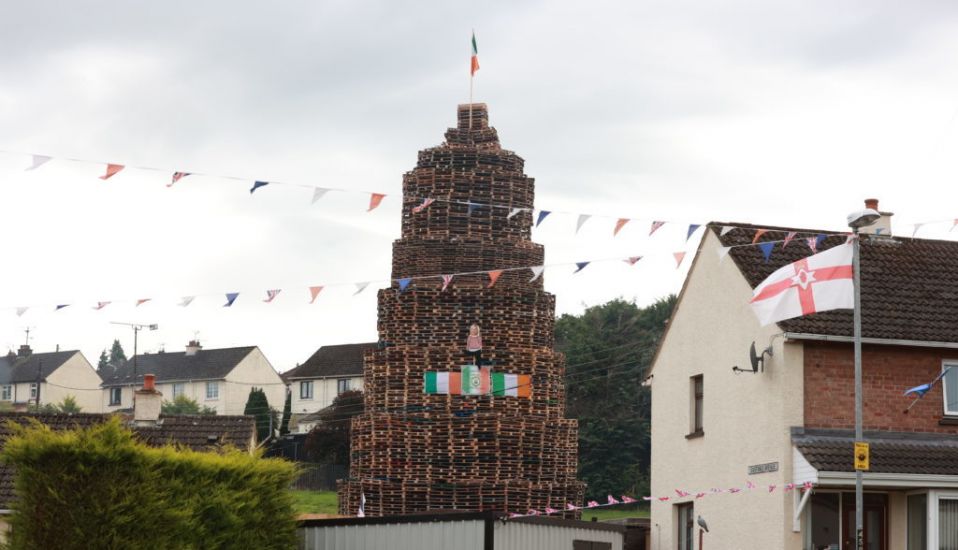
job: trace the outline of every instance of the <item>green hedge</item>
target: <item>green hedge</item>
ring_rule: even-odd
[[[82,430],[55,432],[38,423],[23,427],[11,425],[15,435],[8,440],[2,454],[4,462],[15,467],[17,501],[13,504],[11,549],[55,548],[60,549],[85,548],[112,549],[145,548],[161,549],[284,548],[295,547],[295,523],[293,501],[288,488],[296,473],[294,465],[278,459],[265,459],[235,450],[222,453],[197,452],[171,447],[152,448],[136,440],[116,417],[105,423]]]

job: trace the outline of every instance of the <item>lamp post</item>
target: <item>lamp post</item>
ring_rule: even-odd
[[[854,297],[853,327],[854,333],[854,365],[855,387],[855,443],[861,442],[863,438],[862,401],[861,326],[861,307],[860,246],[860,228],[874,224],[880,217],[879,211],[869,208],[853,213],[848,216],[848,224],[853,231],[853,275]],[[856,468],[855,514],[856,528],[855,535],[856,539],[855,546],[856,550],[863,550],[863,473],[861,469]]]

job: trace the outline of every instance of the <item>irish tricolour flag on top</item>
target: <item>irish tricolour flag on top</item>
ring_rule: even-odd
[[[832,309],[850,309],[854,307],[853,266],[853,243],[846,243],[787,265],[775,271],[754,289],[751,305],[763,326],[780,321]]]
[[[475,365],[466,365],[461,367],[461,372],[445,372],[427,371],[424,375],[424,394],[474,395],[490,395],[503,397],[531,397],[531,377],[527,375],[521,375],[492,372],[489,367],[479,367]]]

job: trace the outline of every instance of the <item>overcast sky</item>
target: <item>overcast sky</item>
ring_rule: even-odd
[[[0,294],[0,350],[22,344],[29,326],[34,350],[81,349],[91,362],[117,337],[132,353],[132,331],[110,321],[158,323],[160,330],[141,334],[140,351],[180,351],[196,333],[206,348],[258,344],[280,372],[301,363],[320,345],[376,340],[376,282],[355,298],[350,287],[330,287],[310,306],[306,286],[389,279],[391,243],[399,234],[401,176],[414,167],[418,150],[439,144],[468,93],[469,35],[476,28],[480,65],[474,99],[487,103],[503,144],[526,159],[526,173],[535,178],[538,208],[596,214],[575,237],[575,216],[554,214],[533,234],[547,249],[547,263],[646,255],[633,269],[618,261],[595,264],[573,277],[569,267],[546,271],[546,288],[557,295],[558,313],[574,313],[616,297],[648,303],[679,289],[686,269],[675,270],[672,252],[695,249],[682,224],[718,220],[843,230],[845,216],[870,195],[894,213],[895,233],[910,236],[913,222],[958,219],[955,179],[958,174],[958,5],[953,2],[827,1],[432,2],[283,1],[5,2],[0,16],[0,149],[131,165],[107,182],[97,179],[105,166],[56,160],[28,173],[29,155],[0,154],[0,229],[4,242]],[[278,185],[248,193],[254,178],[392,194],[371,214],[362,193],[331,193],[312,206],[310,189]],[[248,182],[192,175],[168,190],[169,173],[134,170],[133,165],[243,177]],[[645,222],[631,223],[613,240],[615,217],[676,220],[649,239]],[[918,236],[958,239],[949,222],[923,226]],[[274,303],[264,304],[265,289],[285,289]],[[242,292],[232,309],[221,307],[232,290]],[[187,309],[175,305],[184,295],[200,295]],[[116,302],[99,311],[91,309],[101,299]],[[20,318],[17,306],[34,306]],[[154,300],[134,309],[138,298]]]

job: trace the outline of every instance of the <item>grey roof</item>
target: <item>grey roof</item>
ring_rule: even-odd
[[[246,451],[255,435],[255,418],[250,416],[184,415],[161,415],[157,426],[136,426],[132,428],[137,437],[150,446],[160,446],[170,443],[186,446],[198,451],[216,450],[228,445]],[[10,423],[25,424],[31,419],[35,419],[56,431],[90,427],[106,421],[111,415],[91,413],[59,414],[43,414],[0,412],[0,448],[12,434]],[[8,509],[15,498],[14,484],[15,480],[15,469],[11,466],[0,463],[0,509]]]
[[[108,386],[136,384],[142,382],[144,374],[154,374],[158,383],[176,381],[222,379],[256,348],[255,346],[217,349],[200,349],[193,355],[189,356],[182,352],[166,352],[136,355],[136,380],[133,379],[133,359],[129,360],[115,370],[112,375],[106,372],[103,385]]]
[[[890,432],[864,432],[864,440],[870,444],[869,472],[878,473],[958,475],[958,435],[946,434],[925,434]],[[854,434],[852,430],[817,430],[793,428],[792,439],[794,445],[816,470],[835,472],[853,472]]]
[[[364,351],[378,348],[378,342],[362,343],[322,346],[303,364],[283,374],[283,379],[335,377],[354,376],[363,376],[364,356]]]
[[[53,372],[80,351],[75,350],[44,353],[32,353],[26,356],[17,356],[12,354],[0,357],[0,384],[35,382],[38,376],[38,368],[40,380],[44,380]]]

